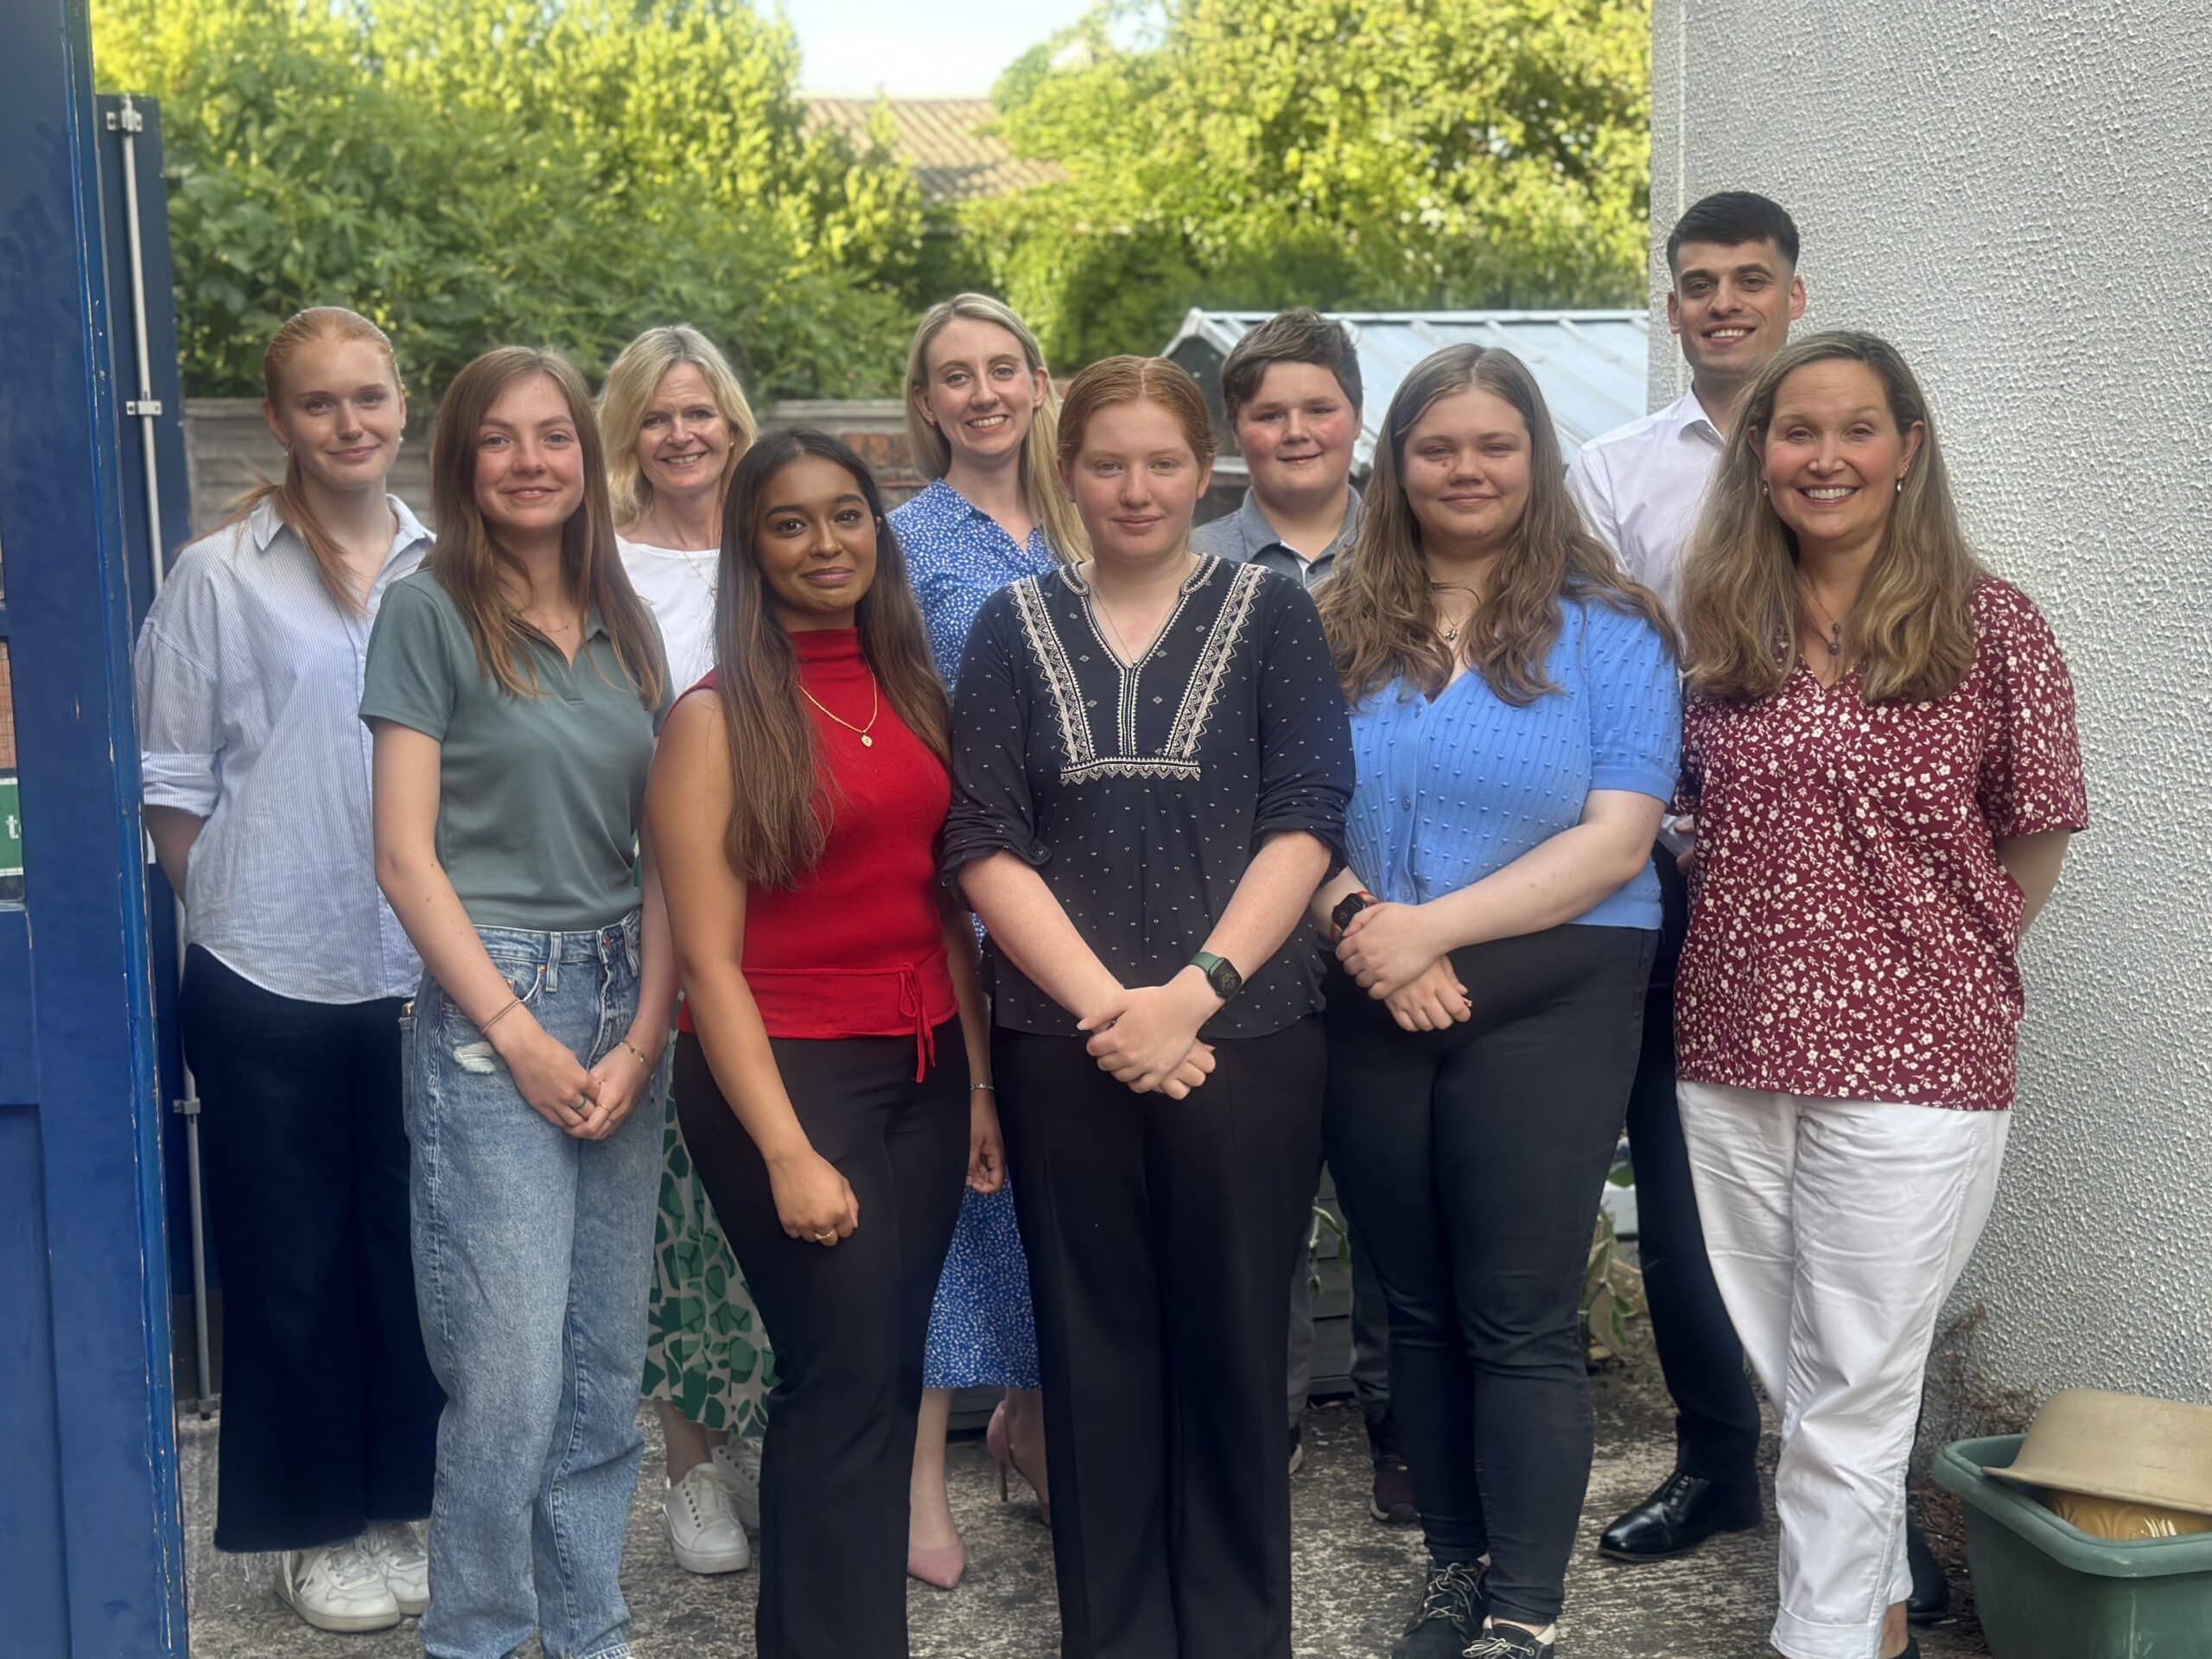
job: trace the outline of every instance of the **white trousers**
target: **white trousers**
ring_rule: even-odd
[[[1789,1659],[1878,1659],[1886,1610],[1910,1595],[1904,1544],[1906,1481],[1927,1361],[1941,1307],[1980,1236],[1993,1202],[2011,1114],[1815,1098],[1687,1082],[1678,1084],[1680,1110],[1707,1250],[1719,1288],[1757,1376],[1781,1416],[1781,1448],[1775,1491],[1781,1526],[1778,1613],[1770,1640]]]

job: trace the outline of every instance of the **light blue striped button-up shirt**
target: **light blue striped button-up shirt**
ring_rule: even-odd
[[[185,896],[188,938],[262,989],[303,1001],[337,1005],[414,994],[421,963],[375,883],[371,824],[372,737],[358,715],[370,627],[385,590],[419,565],[432,538],[404,504],[391,497],[397,534],[362,614],[346,612],[324,588],[313,556],[265,499],[245,520],[207,536],[182,550],[147,617],[133,655],[144,802],[206,818],[188,859]]]

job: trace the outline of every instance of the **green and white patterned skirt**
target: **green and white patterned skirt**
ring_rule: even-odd
[[[702,1428],[758,1438],[766,1431],[766,1395],[774,1382],[772,1354],[759,1313],[679,1133],[673,1094],[670,1090],[664,1134],[664,1159],[658,1213],[642,1393],[649,1399],[671,1403]]]

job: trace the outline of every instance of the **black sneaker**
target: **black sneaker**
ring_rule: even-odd
[[[1370,1514],[1376,1521],[1392,1525],[1410,1525],[1418,1522],[1419,1516],[1409,1472],[1404,1459],[1397,1452],[1394,1422],[1387,1416],[1368,1425],[1372,1470]]]
[[[1556,1643],[1515,1625],[1494,1625],[1462,1651],[1462,1659],[1554,1659]]]
[[[1488,1607],[1483,1588],[1484,1566],[1480,1563],[1430,1563],[1421,1610],[1390,1650],[1389,1659],[1459,1659],[1468,1643],[1480,1634]]]
[[[1294,1425],[1289,1427],[1287,1452],[1289,1474],[1294,1476],[1300,1472],[1305,1463],[1306,1454],[1302,1441],[1302,1425]]]

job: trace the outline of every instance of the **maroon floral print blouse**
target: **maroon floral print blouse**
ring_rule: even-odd
[[[1976,654],[1970,672],[1949,695],[1936,702],[1866,705],[1855,672],[1827,688],[1802,664],[1777,694],[1755,702],[1693,696],[1686,707],[1684,773],[1678,805],[1699,819],[1689,928],[1675,983],[1678,1076],[1694,1081],[1811,1096],[1999,1110],[2012,1104],[2022,984],[2017,962],[2024,894],[1994,855],[1999,839],[2087,826],[2087,809],[2071,680],[2050,627],[2019,589],[1990,579],[1975,591]]]

